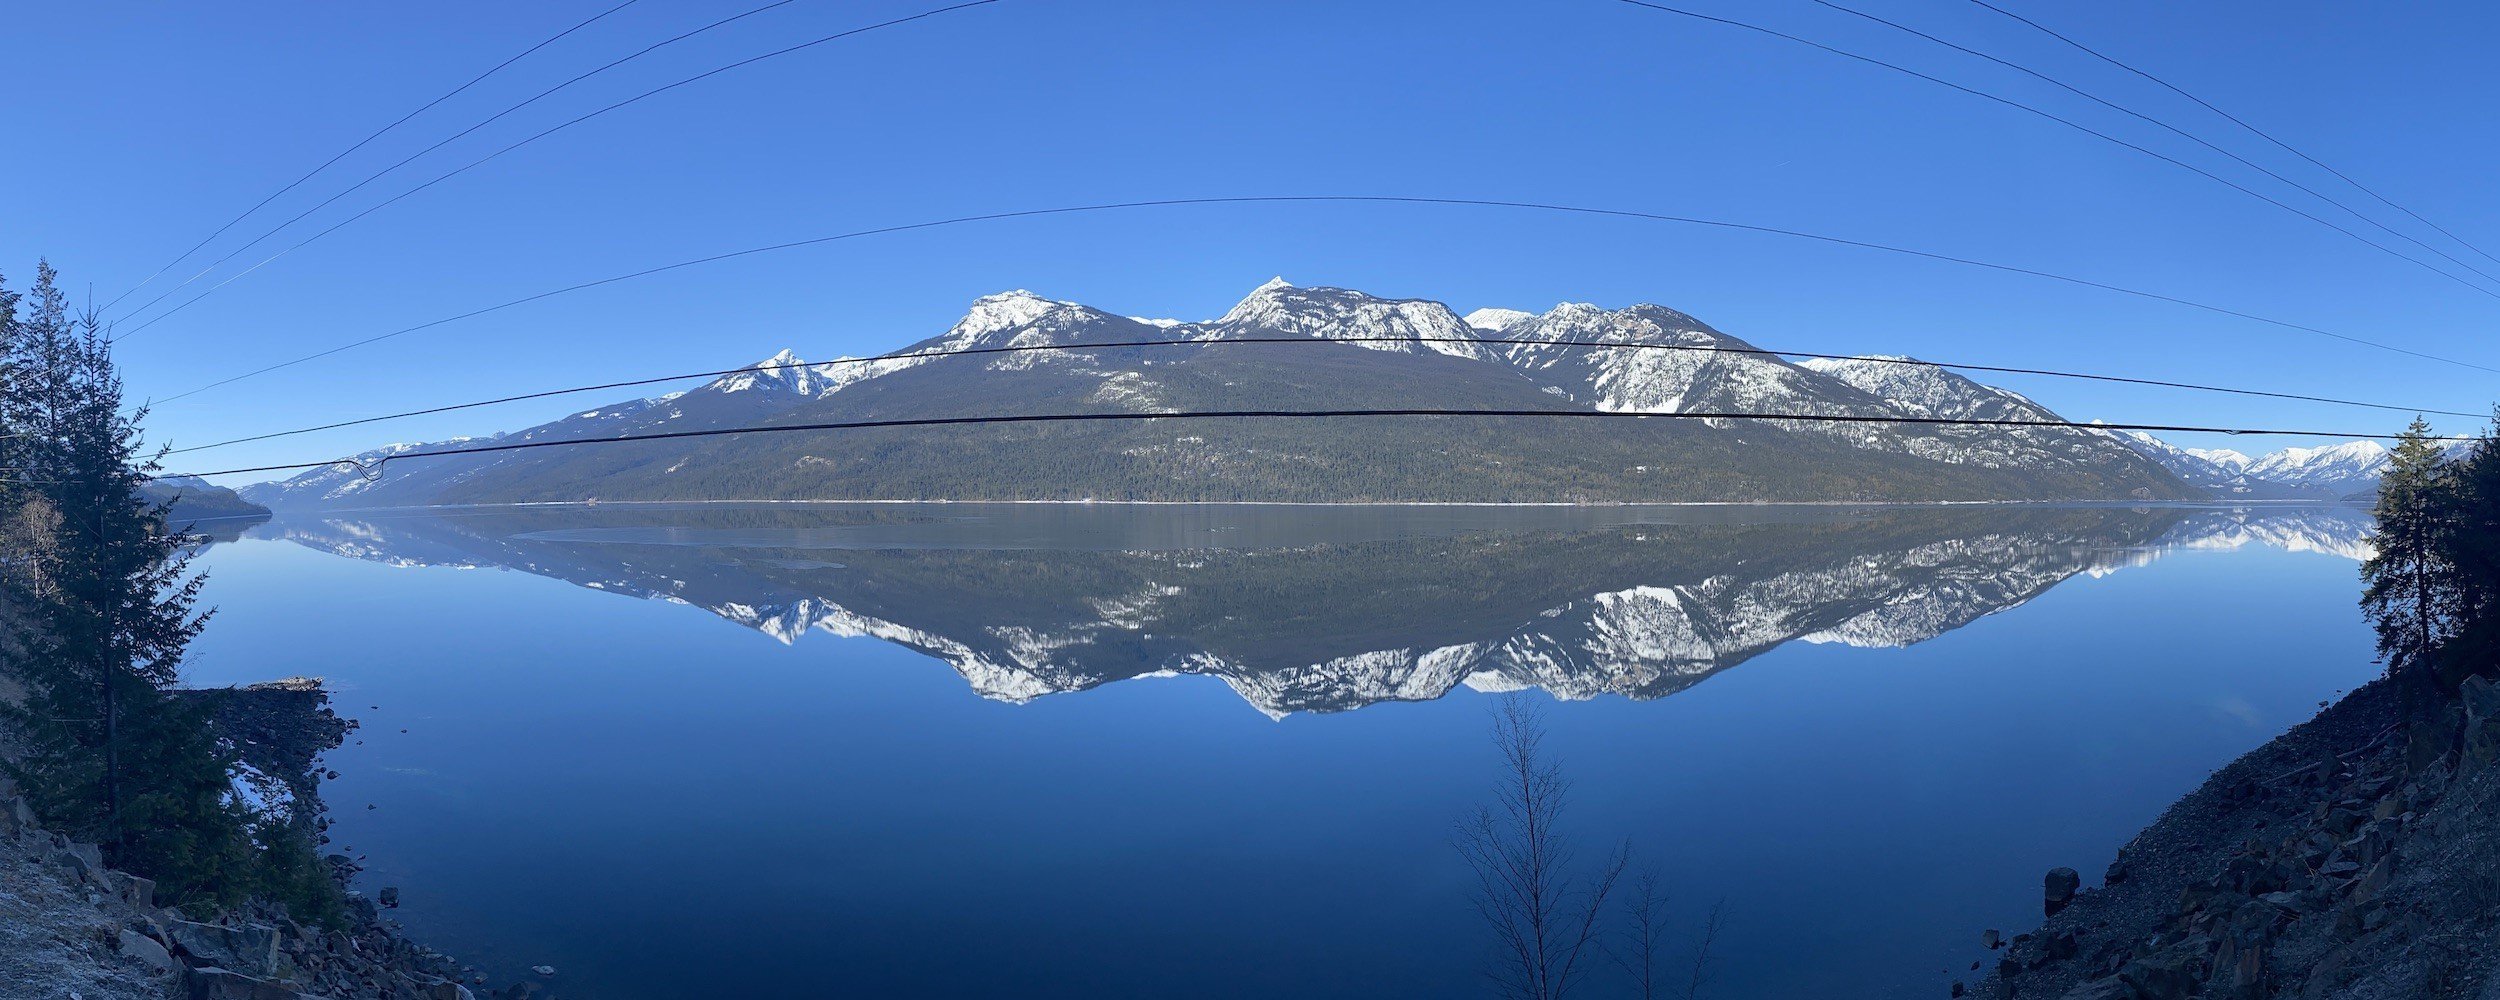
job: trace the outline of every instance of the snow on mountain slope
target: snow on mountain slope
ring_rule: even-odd
[[[1825,374],[1884,400],[1896,408],[1913,415],[1953,419],[2028,420],[2056,420],[2058,416],[2017,393],[1976,382],[1945,369],[1896,355],[1841,359],[1807,359],[1798,363],[1799,367]]]
[[[2228,484],[2239,471],[2214,460],[2195,450],[2180,448],[2140,431],[2117,432],[2126,443],[2191,484],[2212,487]],[[2242,456],[2242,466],[2247,460]]]
[[[1498,336],[1509,328],[1522,322],[1535,320],[1535,314],[1519,310],[1500,308],[1483,308],[1470,313],[1463,318],[1466,325],[1479,331]]]
[[[2190,448],[2178,450],[2230,472],[2244,472],[2254,460],[2245,454],[2231,449],[2199,449]],[[2138,437],[2150,437],[2139,434]]]
[[[1752,345],[1721,333],[1680,312],[1651,304],[1610,311],[1587,303],[1563,303],[1537,317],[1509,320],[1501,330],[1503,337],[1535,341],[1658,346],[1643,348],[1613,349],[1541,343],[1499,345],[1496,356],[1578,401],[1602,410],[1694,412],[1762,410],[1829,413],[1880,413],[1880,404],[1849,387],[1753,349]]]
[[[1202,339],[1300,334],[1318,338],[1346,339],[1365,349],[1400,352],[1426,351],[1482,360],[1494,357],[1492,349],[1467,342],[1479,334],[1444,304],[1425,300],[1390,300],[1340,288],[1292,286],[1280,277],[1263,284],[1216,321],[1201,325]]]
[[[2251,476],[2287,485],[2309,486],[2348,491],[2373,486],[2389,460],[2389,449],[2375,441],[2362,440],[2314,448],[2285,448],[2252,461],[2245,471]]]

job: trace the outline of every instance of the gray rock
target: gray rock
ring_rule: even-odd
[[[84,882],[102,888],[112,888],[107,870],[104,866],[99,848],[91,844],[72,844],[58,853],[57,859],[63,866],[69,868]]]
[[[2115,978],[2079,983],[2062,996],[2061,1000],[2132,1000],[2133,992],[2125,982]]]
[[[0,803],[0,833],[15,836],[25,831],[37,827],[37,822],[30,806],[22,796],[12,796]]]
[[[2350,888],[2348,898],[2356,905],[2372,902],[2392,881],[2394,856],[2382,857],[2354,882]]]
[[[170,952],[160,943],[143,934],[123,928],[118,934],[117,947],[122,954],[136,959],[158,973],[172,972],[176,967],[176,963]]]
[[[2053,916],[2068,906],[2073,900],[2081,885],[2080,874],[2071,868],[2060,867],[2049,870],[2044,881],[2044,904],[2046,915]]]
[[[154,884],[152,880],[117,871],[108,871],[107,881],[114,889],[116,896],[135,909],[144,913],[154,909],[153,894]]]
[[[278,935],[274,928],[262,925],[249,925],[239,928],[175,920],[168,923],[167,932],[181,952],[205,963],[242,974],[265,976],[276,974],[282,969]]]
[[[399,887],[391,886],[382,888],[379,893],[378,901],[381,906],[387,908],[395,908],[399,905],[400,897]]]
[[[183,983],[187,1000],[298,1000],[299,993],[285,985],[216,967],[186,969]]]

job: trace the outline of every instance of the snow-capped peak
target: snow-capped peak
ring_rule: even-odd
[[[1239,301],[1214,323],[1219,324],[1241,322],[1264,310],[1272,309],[1281,292],[1295,291],[1295,286],[1280,277],[1274,277],[1258,286]]]
[[[1302,288],[1274,279],[1252,292],[1207,329],[1219,339],[1235,331],[1269,334],[1284,333],[1344,339],[1366,349],[1397,352],[1423,351],[1482,359],[1494,356],[1475,344],[1476,332],[1443,303],[1417,299],[1387,299],[1352,290],[1325,286]]]
[[[1512,325],[1536,319],[1535,315],[1524,311],[1504,308],[1482,308],[1468,314],[1463,318],[1466,325],[1475,329],[1499,334]]]
[[[2181,450],[2187,454],[2233,472],[2244,471],[2254,460],[2246,454],[2230,449],[2208,449],[2186,448]]]
[[[778,389],[804,394],[817,392],[820,376],[790,349],[784,349],[744,370],[717,380],[708,387],[722,393],[734,393],[760,388]]]
[[[2388,460],[2388,450],[2376,441],[2360,440],[2312,448],[2286,448],[2258,458],[2247,466],[2249,474],[2278,482],[2321,485],[2355,483],[2374,479]]]
[[[967,312],[942,338],[947,347],[968,346],[1002,331],[1031,324],[1052,311],[1073,304],[1047,299],[1027,290],[1017,289],[984,296],[976,299]]]

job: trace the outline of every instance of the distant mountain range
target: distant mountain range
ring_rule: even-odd
[[[2390,459],[2389,449],[2375,441],[2361,440],[2314,448],[2289,447],[2255,458],[2233,450],[2183,449],[2138,432],[2128,432],[2124,437],[2136,449],[2188,483],[2224,499],[2368,499],[2375,496],[2380,478]]]
[[[2025,602],[2076,574],[2100,575],[2151,561],[2165,551],[2262,545],[2362,559],[2369,553],[2367,513],[2344,507],[2191,508],[2167,506],[1828,508],[1763,515],[1706,508],[1309,508],[1171,507],[1119,509],[1079,505],[722,505],[503,508],[489,511],[308,513],[255,528],[253,534],[394,566],[505,567],[607,593],[690,606],[788,643],[812,633],[875,637],[943,660],[983,697],[1015,702],[1133,679],[1177,674],[1216,677],[1270,716],[1438,698],[1461,686],[1490,691],[1536,686],[1563,698],[1668,696],[1790,641],[1869,647],[1907,647]]]
[[[605,500],[871,499],[1432,502],[2159,500],[2340,497],[2372,486],[2376,467],[2363,444],[2253,459],[2090,430],[1712,419],[1596,421],[1513,416],[1159,421],[899,428],[734,435],[390,462],[378,478],[335,466],[243,490],[245,499],[277,508]],[[1671,308],[1562,304],[1541,314],[1486,309],[1462,318],[1442,303],[1267,282],[1218,319],[1198,322],[1140,319],[1020,291],[982,297],[952,329],[895,354],[1061,344],[1080,349],[943,358],[889,356],[807,365],[789,351],[687,392],[605,405],[514,433],[371,450],[360,459],[409,458],[469,444],[598,439],[657,432],[969,415],[1215,409],[1378,409],[1412,407],[1664,412],[1758,412],[2028,420],[2062,419],[2024,396],[1900,357],[1785,362]],[[1083,347],[1142,339],[1188,342],[1182,347]],[[1355,343],[1227,344],[1280,336]],[[1684,349],[1594,349],[1569,343],[1665,345]]]
[[[149,482],[138,491],[143,498],[154,503],[171,503],[166,516],[172,528],[181,529],[191,522],[245,518],[266,518],[272,513],[268,508],[244,499],[234,491],[194,477],[171,476]]]

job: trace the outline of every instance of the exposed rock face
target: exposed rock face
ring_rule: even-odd
[[[2307,723],[2221,771],[2123,849],[2107,883],[2055,906],[2042,930],[2017,937],[1976,993],[1983,997],[2142,1000],[2280,997],[2483,1000],[2500,994],[2500,829],[2491,812],[2500,801],[2500,771],[2477,759],[2476,748],[2500,745],[2500,714],[2473,707],[2492,691],[2488,682],[2469,682],[2463,703],[2422,718],[2406,718],[2392,683],[2367,686]]]

